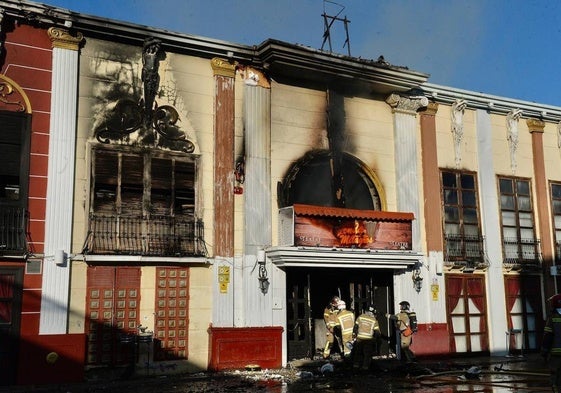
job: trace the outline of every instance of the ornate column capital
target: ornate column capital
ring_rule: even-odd
[[[231,77],[231,78],[235,77],[236,63],[232,63],[224,59],[218,58],[212,58],[211,61],[211,66],[213,70],[214,76],[221,75],[219,76]]]
[[[429,102],[428,104],[421,113],[422,115],[426,115],[435,116],[438,110],[439,104],[435,102]]]
[[[528,127],[530,133],[538,132],[539,133],[544,133],[545,123],[543,120],[533,118],[529,118],[525,121]]]
[[[75,35],[71,35],[67,30],[55,27],[48,28],[48,35],[51,40],[53,48],[59,48],[73,50],[77,51],[79,49],[80,45],[83,40],[83,34],[77,31]]]
[[[391,106],[394,113],[397,112],[409,114],[416,115],[418,109],[427,106],[429,102],[427,97],[421,96],[402,96],[396,93],[392,93],[386,100],[386,103]]]

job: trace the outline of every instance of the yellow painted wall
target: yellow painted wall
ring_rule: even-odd
[[[142,67],[142,48],[89,39],[81,52],[76,163],[76,178],[73,237],[72,245],[73,253],[81,253],[87,229],[90,166],[89,151],[91,143],[98,143],[93,137],[93,131],[99,121],[98,115],[101,107],[114,104],[105,100],[118,84],[121,93],[131,93],[142,88],[140,78]],[[191,57],[168,54],[165,60],[160,63],[160,87],[167,90],[174,102],[164,102],[159,98],[155,99],[160,105],[167,104],[174,106],[180,114],[179,126],[196,146],[195,153],[201,154],[199,179],[200,185],[198,197],[199,211],[205,223],[205,238],[208,250],[212,255],[213,189],[214,142],[213,133],[214,78],[209,60]],[[194,266],[190,268],[189,343],[189,362],[181,366],[193,371],[206,369],[208,358],[208,324],[211,319],[212,298],[211,269],[207,266]],[[78,260],[72,261],[70,332],[84,332],[86,287],[86,264]],[[155,266],[142,268],[142,283],[140,324],[154,330]]]

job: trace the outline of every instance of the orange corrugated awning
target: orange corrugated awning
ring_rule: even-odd
[[[293,204],[294,215],[301,216],[332,217],[341,218],[358,219],[380,221],[405,221],[410,222],[415,219],[414,214],[409,212],[394,212],[370,210],[364,210],[345,208],[298,204]]]

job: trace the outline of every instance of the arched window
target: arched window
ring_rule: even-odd
[[[336,200],[332,185],[331,162],[331,153],[325,150],[311,152],[294,164],[283,182],[279,188],[279,207],[291,206],[296,203],[323,206],[336,206]],[[385,199],[379,181],[373,172],[363,163],[355,157],[343,152],[341,167],[345,207],[363,210],[385,210]]]

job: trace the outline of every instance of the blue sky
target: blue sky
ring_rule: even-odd
[[[351,56],[375,60],[381,55],[391,63],[431,75],[429,82],[456,88],[550,105],[561,106],[561,2],[556,0],[340,0],[333,1],[313,0],[88,0],[50,0],[41,2],[83,13],[243,44],[256,45],[269,38],[319,49],[322,45],[324,28],[322,13],[348,19]],[[331,30],[333,51],[347,55],[347,48],[342,48],[345,37],[343,23],[336,23]]]

